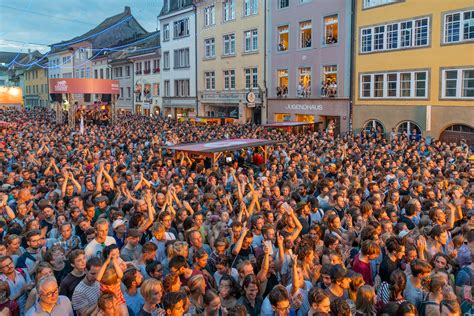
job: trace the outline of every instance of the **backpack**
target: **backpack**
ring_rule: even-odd
[[[25,283],[27,282],[27,278],[26,273],[22,268],[15,268],[15,270],[19,272],[21,274],[25,281]]]
[[[418,310],[418,315],[421,316],[426,316],[426,306],[429,305],[437,305],[439,310],[439,304],[435,302],[427,300],[429,299],[429,293],[426,293],[423,298],[423,300],[417,308]]]

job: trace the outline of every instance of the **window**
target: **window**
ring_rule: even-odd
[[[81,68],[80,71],[80,78],[85,78],[85,72],[84,68]],[[121,67],[120,69],[120,77],[121,75]]]
[[[99,74],[100,72],[100,79],[103,79],[104,78],[103,74],[104,76],[103,69],[100,69]],[[107,74],[109,71],[109,69],[107,69]]]
[[[386,49],[397,49],[398,47],[398,23],[394,24],[387,25],[386,44]]]
[[[122,77],[122,67],[119,67],[115,68],[115,77],[119,78]]]
[[[175,96],[178,97],[188,97],[190,94],[190,83],[189,79],[184,79],[186,80],[175,80]]]
[[[126,66],[125,69],[125,76],[128,77],[130,76],[130,66]]]
[[[428,75],[427,71],[416,71],[408,72],[393,72],[387,73],[367,74],[361,75],[360,94],[361,98],[426,98],[428,94]]]
[[[365,9],[382,5],[390,3],[393,3],[398,1],[400,0],[364,0],[364,9]]]
[[[300,48],[307,48],[311,47],[312,33],[312,26],[311,21],[303,21],[305,22],[300,22]]]
[[[282,26],[278,27],[278,45],[277,50],[280,51],[284,51],[288,50],[289,38],[289,26],[287,25]]]
[[[106,79],[110,79],[111,72],[108,67],[106,70]],[[102,79],[102,74],[101,77]]]
[[[285,8],[289,7],[289,0],[276,0],[278,1],[278,5],[279,9]]]
[[[210,6],[209,6],[204,9],[204,25],[207,26],[214,25],[215,23],[215,7],[216,6],[212,5]]]
[[[156,96],[160,96],[160,84],[158,83],[153,83],[153,95]]]
[[[136,72],[134,73],[137,74],[142,74],[142,62],[137,62],[135,65]]]
[[[62,63],[65,64],[69,62],[68,57],[63,57],[62,59]]]
[[[338,15],[334,15],[330,16],[324,17],[324,30],[325,38],[324,43],[327,45],[334,44],[338,42]]]
[[[258,31],[256,30],[252,30],[244,32],[245,44],[245,52],[249,52],[258,50]]]
[[[164,95],[165,97],[169,97],[170,95],[170,81],[168,80],[164,80]]]
[[[123,87],[120,88],[120,93],[119,97],[122,99],[124,95],[123,92]]]
[[[410,121],[403,121],[405,122],[400,123],[397,128],[397,131],[399,135],[405,134],[408,136],[415,134],[415,135],[419,135],[421,134],[421,130],[419,126],[415,123]]]
[[[224,89],[227,90],[231,90],[235,89],[235,70],[227,70],[225,71],[224,72]]]
[[[205,39],[205,58],[211,58],[215,57],[215,38]]]
[[[405,48],[423,47],[429,45],[429,37],[430,27],[429,18],[420,18],[420,19],[404,21],[397,23],[393,23],[385,25],[380,25],[368,28],[361,29],[361,52],[364,53],[374,51],[391,50]]]
[[[300,97],[310,97],[311,95],[311,68],[309,67],[303,67],[298,69],[298,77],[297,96]]]
[[[98,79],[98,71],[96,68],[94,71],[94,78],[97,79]]]
[[[185,37],[189,35],[189,18],[187,18],[177,21],[174,22],[174,29],[173,38],[178,38]]]
[[[245,76],[245,80],[246,86],[245,84],[246,89],[258,88],[258,69],[256,68],[246,68],[248,69],[244,69]]]
[[[401,73],[400,76],[400,96],[403,97],[409,97],[411,92],[411,73]]]
[[[224,55],[231,55],[235,54],[235,34],[224,35]]]
[[[248,16],[257,14],[258,12],[258,1],[260,0],[244,0],[244,16]]]
[[[277,73],[278,86],[277,87],[277,97],[287,96],[286,95],[288,94],[288,70],[286,69],[282,69],[284,70],[278,70]]]
[[[223,19],[224,17],[224,22],[227,22],[235,19],[235,0],[225,0],[224,5],[224,12]]]
[[[383,74],[376,74],[378,75],[374,75],[374,97],[379,98],[383,97]]]
[[[372,29],[363,29],[362,32],[362,52],[368,52],[372,51]]]
[[[127,87],[127,98],[131,98],[131,87]]]
[[[167,51],[165,52],[163,52],[163,68],[164,70],[168,70],[170,69],[170,65],[169,52]]]
[[[313,0],[300,0],[298,1],[302,4],[311,2]]]
[[[443,98],[474,98],[474,69],[452,69],[448,70],[443,70]]]
[[[144,64],[144,74],[150,74],[151,72],[151,61],[145,61]]]
[[[186,68],[190,66],[189,53],[189,48],[185,48],[185,49],[174,50],[174,68]]]
[[[337,95],[337,65],[325,65],[327,66],[323,66],[323,72],[322,70],[323,77],[322,79],[323,83],[321,91],[321,96],[333,97]]]
[[[397,97],[398,85],[397,73],[391,73],[387,74],[387,97]]]
[[[468,10],[470,11],[459,12],[445,15],[444,22],[444,43],[453,43],[467,41],[474,39],[474,10]]]
[[[205,72],[205,80],[206,90],[215,90],[215,72],[213,71],[211,72]]]
[[[170,29],[169,24],[164,24],[163,29],[163,41],[169,41],[170,37]]]
[[[159,73],[160,71],[160,59],[154,59],[153,62],[153,73]]]
[[[381,122],[377,120],[373,119],[375,120],[369,120],[364,126],[364,130],[368,133],[372,133],[370,132],[374,131],[378,134],[380,134],[384,132],[384,128]]]

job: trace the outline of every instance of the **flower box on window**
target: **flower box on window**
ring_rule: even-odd
[[[145,69],[144,72],[144,74],[150,74],[151,70],[149,69]]]
[[[139,75],[137,74],[142,74],[142,71],[141,70],[137,70],[135,73],[135,74]]]
[[[160,68],[159,67],[154,69],[153,68],[153,73],[160,73]]]

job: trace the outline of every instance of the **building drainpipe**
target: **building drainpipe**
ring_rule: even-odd
[[[355,12],[356,9],[355,4],[355,0],[351,0],[351,40],[351,49],[350,55],[351,53],[350,72],[350,82],[349,105],[349,132],[352,133],[353,131],[353,109],[354,89],[354,84],[355,58],[356,55],[355,50],[355,28],[356,24],[355,17],[356,17]]]
[[[197,18],[198,20],[197,13],[197,8],[196,4],[193,3],[194,12],[195,16],[194,15],[195,23],[195,36],[194,34],[195,39],[195,43],[194,47],[195,51],[195,57],[194,55],[195,61],[195,83],[196,103],[196,117],[199,116],[199,110],[198,91],[198,62],[197,53],[198,49],[197,46],[197,32],[198,34],[197,25]]]
[[[263,65],[264,69],[264,95],[262,96],[263,100],[262,101],[262,105],[265,105],[265,122],[264,122],[261,117],[261,124],[266,124],[268,121],[268,98],[267,77],[267,68],[266,64],[267,60],[267,16],[267,0],[264,0],[264,53],[264,61]]]

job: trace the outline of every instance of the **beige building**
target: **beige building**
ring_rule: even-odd
[[[195,1],[197,25],[197,74],[198,116],[205,117],[236,117],[241,123],[250,122],[260,123],[266,121],[265,112],[265,86],[264,82],[265,66],[265,1],[257,0],[226,0],[222,1],[208,0]]]

